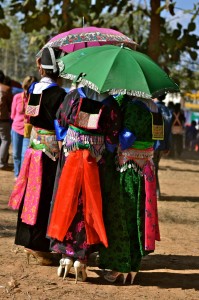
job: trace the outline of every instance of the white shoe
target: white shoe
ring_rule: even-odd
[[[64,265],[65,269],[63,279],[63,281],[68,274],[73,264],[73,260],[70,258],[64,258]]]
[[[63,262],[64,262],[64,258],[60,259],[60,264],[57,270],[57,274],[60,278],[62,275],[64,267]]]
[[[130,272],[131,280],[131,286],[133,284],[135,276],[136,276],[137,272]]]
[[[76,284],[78,280],[83,282],[86,281],[87,277],[86,268],[86,264],[81,263],[79,260],[77,260],[74,262],[75,278],[75,279]]]
[[[63,274],[63,279],[65,279],[65,278],[68,274],[73,264],[73,260],[69,258],[62,258],[60,261],[60,267],[59,265],[57,272],[57,274],[60,278]],[[63,269],[64,271],[64,276],[63,273]]]

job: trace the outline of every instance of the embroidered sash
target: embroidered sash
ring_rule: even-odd
[[[27,103],[26,111],[26,115],[34,117],[39,115],[40,108],[42,96],[42,94],[29,94],[28,105]]]
[[[34,149],[43,151],[46,155],[54,161],[59,157],[59,148],[56,136],[54,130],[48,131],[50,130],[46,130],[39,128],[33,127],[31,132],[30,143],[30,147]]]
[[[74,151],[80,149],[89,149],[93,157],[96,157],[101,156],[105,148],[104,137],[105,136],[98,134],[90,133],[87,131],[75,127],[71,125],[70,125],[63,143],[65,156],[69,156],[67,155],[72,151]]]
[[[127,170],[129,168],[133,168],[136,172],[137,170],[140,175],[143,175],[143,169],[147,162],[148,161],[152,159],[154,150],[152,149],[154,148],[142,149],[128,148],[128,149],[121,151],[120,149],[118,152],[117,163],[118,165],[117,170],[121,172],[123,172]]]
[[[30,148],[28,148],[25,154],[24,161],[9,201],[8,205],[14,209],[18,210],[24,195],[24,203],[22,212],[21,217],[23,222],[30,225],[34,225],[36,223],[39,203],[40,199],[41,186],[42,182],[42,154],[43,152],[50,158],[55,162],[59,155],[59,150],[58,145],[54,131],[49,131],[33,127],[31,134],[30,143]]]
[[[151,112],[152,118],[152,139],[155,140],[163,140],[164,138],[164,124],[162,115],[159,113],[157,113]]]
[[[81,128],[88,129],[97,129],[98,127],[98,123],[102,112],[103,106],[99,109],[97,113],[92,113],[84,111],[82,108],[83,101],[87,101],[83,99],[81,96],[79,103],[76,116],[75,115],[75,120],[74,125]]]

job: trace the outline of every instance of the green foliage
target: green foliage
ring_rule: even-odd
[[[0,23],[0,31],[1,33],[0,38],[7,39],[11,38],[10,37],[11,30],[9,26],[8,26],[4,23]]]
[[[20,11],[21,13],[25,14],[29,14],[31,12],[36,12],[36,1],[34,0],[29,0],[23,1],[17,0],[12,0],[10,6],[10,14],[14,16],[15,15]]]
[[[23,7],[23,11],[24,13],[28,13],[30,11],[34,13],[36,10],[36,0],[26,0],[25,2],[24,0]]]
[[[31,75],[38,76],[37,70],[35,62],[35,58],[38,48],[38,44],[31,41],[32,36],[39,35],[35,31],[30,34],[26,34],[21,31],[19,22],[17,18],[13,17],[8,19],[8,24],[12,29],[9,40],[0,39],[0,67],[4,72],[5,74],[18,81],[22,81],[26,75]],[[46,34],[42,31],[42,37]]]
[[[179,68],[181,69],[173,69],[171,73],[172,78],[176,81],[175,82],[179,84],[181,89],[181,92],[182,94],[187,92],[188,91],[196,90],[199,91],[199,73],[198,71],[194,69],[192,70],[187,68],[187,66],[183,66]],[[197,68],[198,70],[198,67]]]
[[[196,28],[196,24],[193,22],[192,22],[188,24],[188,31],[191,32],[195,30]]]
[[[139,1],[137,6],[134,1],[124,0],[96,0],[94,5],[91,0],[5,0],[0,0],[0,38],[4,39],[0,41],[0,57],[4,62],[4,57],[8,52],[14,56],[19,55],[20,64],[24,67],[18,66],[13,73],[15,77],[19,69],[21,78],[27,74],[28,69],[35,68],[35,55],[43,45],[47,42],[49,38],[60,32],[66,31],[76,27],[89,26],[106,27],[113,28],[122,32],[135,40],[139,45],[138,50],[145,53],[148,53],[148,43],[151,15],[151,8],[147,7],[145,1]],[[198,47],[199,37],[195,34],[196,25],[195,20],[199,13],[199,6],[197,2],[192,10],[188,10],[183,13],[190,13],[190,21],[186,28],[177,22],[176,28],[171,28],[164,17],[160,17],[160,35],[158,41],[153,45],[157,51],[159,56],[158,63],[167,71],[171,74],[176,69],[176,65],[183,65],[183,59],[185,56],[187,61],[186,68],[192,70],[193,66],[193,61],[198,61]],[[166,1],[162,1],[160,6],[155,13],[160,15],[166,8],[173,16],[175,13],[175,3],[173,0],[168,7]],[[179,75],[177,80],[185,81]],[[10,66],[6,69],[11,70]],[[24,45],[26,49],[23,49]]]
[[[0,19],[4,19],[5,18],[4,11],[1,5],[0,6]]]
[[[54,28],[53,27],[53,25],[52,25],[49,13],[49,10],[46,8],[44,8],[44,10],[40,12],[38,12],[30,16],[27,16],[27,17],[24,21],[21,26],[23,32],[28,33],[32,32],[32,31],[34,27],[34,30],[38,31],[42,28],[45,27],[48,29]]]

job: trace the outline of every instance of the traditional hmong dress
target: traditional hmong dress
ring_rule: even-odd
[[[51,249],[76,259],[86,260],[92,245],[102,243],[107,247],[108,243],[104,226],[102,214],[102,205],[101,190],[99,172],[99,164],[103,163],[101,159],[105,148],[105,143],[112,144],[118,142],[118,136],[120,125],[118,113],[119,113],[118,106],[114,99],[110,96],[97,96],[93,94],[89,88],[80,88],[73,91],[67,95],[59,110],[57,115],[59,123],[62,127],[68,128],[67,134],[63,143],[63,152],[65,155],[65,160],[64,165],[61,171],[61,176],[57,175],[57,182],[54,187],[56,191],[47,233],[51,240]],[[92,97],[93,101],[87,98]]]
[[[100,247],[100,267],[104,269],[109,269],[120,272],[126,273],[139,270],[142,257],[155,249],[155,240],[160,240],[157,215],[156,183],[155,182],[154,169],[152,163],[154,139],[161,138],[163,129],[162,118],[156,113],[151,113],[150,108],[143,103],[146,101],[130,100],[124,99],[122,111],[123,123],[123,130],[120,135],[120,146],[116,158],[116,165],[115,167],[109,153],[109,162],[105,167],[108,175],[105,182],[103,198],[103,213],[109,244],[109,248]]]
[[[49,251],[49,241],[46,237],[46,233],[55,177],[57,165],[57,159],[59,155],[59,150],[54,128],[54,124],[55,114],[66,94],[64,90],[58,86],[49,78],[45,77],[38,83],[34,87],[32,92],[40,98],[42,92],[42,96],[38,115],[34,117],[30,117],[30,122],[33,126],[30,139],[30,144],[25,154],[23,165],[11,195],[8,205],[14,209],[19,209],[15,242],[17,245],[21,245],[34,250],[43,251]]]

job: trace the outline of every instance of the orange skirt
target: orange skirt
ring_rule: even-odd
[[[60,177],[59,184],[47,233],[48,237],[54,238],[62,242],[76,214],[78,205],[78,199],[80,192],[82,192],[83,202],[84,217],[87,241],[88,245],[102,243],[108,248],[108,244],[102,213],[102,200],[98,166],[95,158],[92,157],[89,151],[84,149],[71,152],[67,158]]]

